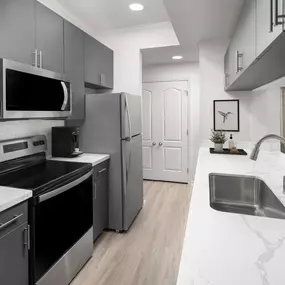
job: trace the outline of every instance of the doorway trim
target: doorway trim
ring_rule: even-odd
[[[187,170],[188,180],[188,184],[192,184],[193,182],[191,179],[191,175],[194,170],[190,168],[190,161],[191,161],[193,157],[192,150],[190,147],[190,143],[192,136],[192,132],[190,128],[192,123],[190,112],[191,108],[191,100],[192,96],[190,88],[191,84],[191,79],[189,76],[188,78],[182,79],[183,78],[178,79],[164,80],[156,80],[146,81],[142,81],[142,92],[143,90],[143,84],[146,83],[154,83],[173,82],[187,82],[187,98],[188,96],[187,103],[187,129],[188,133],[187,138]]]

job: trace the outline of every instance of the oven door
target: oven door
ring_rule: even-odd
[[[38,197],[38,202],[33,208],[33,221],[31,226],[32,256],[33,263],[31,266],[34,272],[32,274],[33,280],[32,284],[68,284],[91,256],[93,247],[92,231],[93,227],[92,212],[92,170],[80,178],[46,194]],[[82,238],[89,232],[89,237],[82,242]],[[90,255],[86,256],[79,256],[87,253],[91,251]],[[73,250],[72,256],[67,254]],[[77,244],[81,242],[80,248]],[[79,263],[81,259],[83,264]]]
[[[7,60],[2,59],[2,68],[3,72],[1,80],[3,81],[2,108],[2,117],[5,119],[41,118],[55,118],[69,117],[71,113],[71,88],[70,83],[66,81],[62,75],[46,70]]]

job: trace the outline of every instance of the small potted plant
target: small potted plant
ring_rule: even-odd
[[[217,152],[223,152],[223,146],[227,139],[225,132],[221,130],[217,131],[212,130],[212,135],[211,135],[210,139],[214,144],[216,153]]]

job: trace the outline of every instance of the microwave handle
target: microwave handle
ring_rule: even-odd
[[[64,111],[67,105],[68,101],[68,92],[65,82],[62,81],[61,84],[63,89],[64,95],[64,99],[63,104],[61,108],[62,111]]]

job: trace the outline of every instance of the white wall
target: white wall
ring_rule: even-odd
[[[122,92],[122,91],[131,93],[141,95],[142,89],[141,82],[142,84],[142,70],[141,49],[157,47],[161,47],[174,45],[178,45],[178,41],[171,24],[167,22],[163,23],[159,23],[146,26],[142,26],[125,29],[114,30],[105,34],[103,37],[103,41],[114,50],[114,92]]]
[[[271,133],[275,133],[280,134],[280,87],[285,85],[285,78],[269,84],[251,92],[224,92],[224,56],[228,44],[228,40],[212,40],[200,43],[200,80],[201,84],[200,101],[200,134],[201,142],[208,144],[209,140],[210,129],[213,128],[213,100],[222,99],[240,99],[240,132],[233,134],[240,148],[251,148],[257,140],[266,134]],[[264,144],[263,148],[273,150],[279,147],[279,143],[274,142],[269,142],[268,144]]]
[[[240,99],[240,132],[234,134],[236,141],[250,141],[250,125],[251,123],[250,108],[252,100],[252,96],[250,96],[250,92],[233,92],[229,93],[224,91],[224,84],[225,80],[224,71],[224,57],[229,41],[227,40],[212,41],[202,42],[200,45],[199,57],[200,61],[201,91],[200,114],[200,119],[201,123],[200,128],[200,137],[202,141],[208,141],[210,134],[210,130],[213,129],[213,100],[228,99]]]
[[[189,93],[188,120],[189,118],[188,126],[190,135],[189,136],[189,158],[190,166],[189,164],[191,178],[190,176],[191,182],[194,178],[195,170],[196,166],[198,151],[200,143],[199,136],[199,114],[200,94],[200,90],[199,65],[196,63],[183,63],[179,64],[168,64],[154,65],[144,66],[143,71],[143,82],[170,81],[181,80],[185,80],[189,81],[188,91]]]

